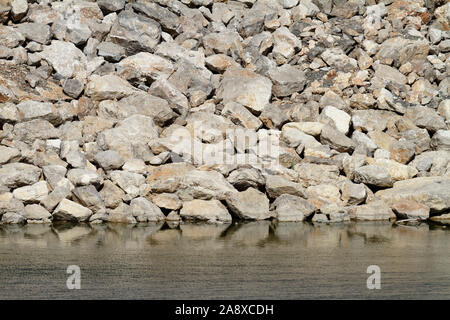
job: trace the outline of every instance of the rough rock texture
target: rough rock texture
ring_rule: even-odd
[[[197,200],[188,201],[184,203],[182,208],[180,212],[180,216],[188,220],[201,221],[212,222],[210,223],[219,222],[231,222],[232,218],[225,206],[221,202],[217,200]]]
[[[288,194],[283,194],[274,201],[273,206],[275,208],[277,221],[286,222],[292,221],[293,222],[298,221],[302,221],[314,213],[316,209],[315,206],[306,200],[296,196]]]
[[[231,211],[238,217],[242,219],[255,220],[262,220],[266,219],[270,217],[269,208],[269,200],[264,194],[254,188],[250,188],[245,191],[239,192],[235,192],[229,195],[226,202]]]
[[[336,223],[350,220],[423,219],[444,220],[450,209],[450,38],[448,1],[360,0],[247,0],[229,1],[215,0],[89,1],[73,0],[51,1],[0,0],[0,218],[2,223],[47,223],[58,219],[91,223],[114,222],[135,224],[156,221],[187,221],[228,222],[233,219],[296,221],[308,220],[317,223]]]

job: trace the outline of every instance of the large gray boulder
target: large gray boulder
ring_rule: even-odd
[[[362,183],[374,186],[381,187],[390,187],[394,184],[391,176],[388,170],[379,166],[375,165],[367,165],[357,168],[354,172],[354,181],[357,183]]]
[[[363,221],[368,221],[387,220],[395,218],[395,215],[385,201],[380,200],[376,200],[364,205],[354,207],[350,212],[351,219]]]
[[[128,56],[139,52],[153,52],[161,37],[161,26],[155,21],[142,15],[137,14],[130,10],[119,12],[117,21],[113,25],[109,34],[106,40],[120,45],[124,47]]]
[[[224,177],[222,174],[216,171],[203,171],[198,169],[187,172],[181,179],[177,193],[180,198],[185,201],[187,200],[200,199],[206,200],[211,199],[224,200],[228,194],[235,192],[236,190]]]
[[[55,220],[76,221],[78,222],[87,221],[92,214],[91,210],[77,203],[67,199],[63,199],[55,209],[53,212],[53,217]]]
[[[134,148],[133,146],[140,144],[145,145],[153,139],[158,137],[158,132],[155,124],[152,118],[142,115],[133,115],[123,120],[115,127],[101,132],[98,137],[98,142],[104,150],[109,149],[114,150],[119,153],[124,160],[135,158]]]
[[[33,165],[22,163],[8,163],[10,164],[5,164],[0,167],[0,184],[11,188],[15,188],[19,187],[33,184],[39,181],[42,171],[40,168]]]
[[[221,202],[217,200],[205,200],[195,199],[195,200],[184,202],[183,206],[180,212],[180,216],[186,220],[197,221],[205,221],[210,223],[231,222],[232,218],[225,206]]]
[[[226,202],[229,209],[239,218],[247,220],[263,220],[267,219],[271,217],[269,210],[269,201],[266,195],[257,190],[253,188],[248,188],[247,190],[240,192],[234,192],[230,194],[226,197]]]
[[[276,217],[278,221],[285,222],[294,222],[303,221],[314,213],[316,210],[315,206],[306,200],[302,198],[289,194],[283,194],[276,199],[273,204],[276,213]]]
[[[160,209],[160,208],[145,198],[143,197],[139,197],[134,199],[130,202],[130,208],[135,219],[139,222],[161,221],[165,220],[165,216]]]
[[[217,97],[222,100],[224,104],[231,102],[237,102],[248,108],[253,112],[260,113],[269,102],[272,88],[272,83],[269,79],[259,75],[249,70],[240,68],[229,68],[224,74],[223,78],[217,93]]]
[[[396,182],[393,187],[394,188],[379,191],[374,195],[387,203],[393,203],[402,200],[412,200],[429,207],[432,213],[444,212],[450,208],[450,177],[420,177]]]
[[[266,185],[265,185],[267,193],[270,198],[277,198],[284,194],[288,194],[304,198],[306,198],[305,191],[301,184],[293,182],[284,178],[280,176],[274,175],[268,175],[266,178]]]

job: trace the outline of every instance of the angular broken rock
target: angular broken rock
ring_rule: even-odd
[[[72,169],[67,172],[67,177],[75,186],[82,185],[91,185],[89,184],[97,185],[102,184],[103,180],[101,176],[95,172],[88,169]]]
[[[84,86],[82,82],[77,79],[69,79],[64,82],[64,84],[63,91],[69,96],[75,99],[77,99],[80,95],[84,89]]]
[[[231,222],[232,218],[225,206],[221,202],[217,200],[203,200],[195,199],[195,200],[184,202],[182,209],[180,211],[180,215],[183,219],[197,221],[205,221],[209,223],[227,222]]]
[[[266,104],[268,104],[271,96],[272,87],[272,83],[269,79],[259,75],[247,69],[237,68],[229,68],[224,74],[220,85],[217,92],[217,97],[222,100],[224,104],[231,102],[237,102],[248,108],[253,112],[260,113]]]
[[[409,200],[403,200],[395,202],[392,206],[393,211],[399,219],[420,219],[424,220],[429,218],[429,213],[430,209],[427,207],[415,201]]]
[[[36,139],[40,139],[44,140],[54,138],[58,138],[60,135],[60,131],[52,125],[49,121],[41,119],[35,119],[26,122],[18,123],[14,126],[14,134],[18,140],[28,143],[32,144]]]
[[[119,153],[124,160],[127,160],[131,158],[137,158],[134,155],[134,150],[133,146],[137,143],[141,143],[145,145],[153,139],[158,137],[158,132],[153,120],[151,117],[140,115],[133,115],[123,120],[115,127],[101,132],[98,137],[98,141],[103,149],[112,149]]]
[[[49,166],[45,166],[42,168],[44,176],[47,182],[52,189],[54,189],[57,185],[60,180],[64,178],[68,170],[64,167],[59,165],[47,165]]]
[[[0,165],[2,165],[9,162],[10,161],[19,159],[21,154],[19,150],[18,149],[4,146],[0,146]]]
[[[444,212],[450,208],[450,194],[448,191],[450,187],[450,178],[446,177],[421,177],[395,182],[393,189],[381,190],[374,195],[387,203],[395,203],[396,201],[407,200],[412,200],[417,202],[430,208],[430,213],[435,213]]]
[[[75,202],[71,201],[67,199],[63,199],[55,209],[53,212],[53,218],[56,220],[75,221],[80,222],[87,221],[92,214],[91,210]]]
[[[263,176],[260,171],[254,168],[241,168],[231,172],[227,178],[227,181],[233,185],[237,190],[244,190],[249,187],[258,188],[264,186],[265,180]]]
[[[216,55],[211,55],[207,57],[206,56],[205,62],[206,66],[212,70],[217,72],[221,72],[221,73],[227,70],[228,68],[233,67],[237,67],[240,65],[234,61],[233,58],[223,54],[214,54]]]
[[[134,197],[138,195],[140,191],[139,187],[145,183],[145,178],[143,175],[136,173],[127,171],[115,170],[110,173],[111,180],[119,186],[123,190],[128,194],[132,195]]]
[[[96,154],[94,158],[95,162],[99,164],[106,171],[118,169],[123,165],[125,161],[123,159],[120,155],[120,154],[113,150],[106,150],[108,151],[103,151]]]
[[[248,129],[258,130],[262,126],[262,122],[256,117],[246,108],[242,105],[238,103],[234,102],[230,102],[225,105],[222,111],[222,115],[227,118],[229,118],[232,122],[236,124],[244,127]]]
[[[307,134],[303,132],[303,126],[301,123],[292,122],[285,124],[282,128],[281,139],[287,142],[289,146],[294,148],[300,145],[304,145],[304,147],[313,148],[322,146],[320,142],[315,139],[312,135]]]
[[[127,68],[131,68],[133,70],[138,73],[139,76],[143,76],[149,79],[155,80],[159,78],[167,79],[175,70],[173,64],[168,60],[154,54],[146,52],[141,52],[135,55],[130,56],[122,60],[118,65],[119,74],[121,73],[120,68],[125,69],[122,72],[125,73]]]
[[[118,207],[114,209],[109,211],[108,220],[108,222],[117,223],[124,223],[133,224],[137,223],[137,221],[134,217],[131,209],[130,206],[122,202],[121,202],[119,206]]]
[[[433,149],[437,150],[441,150],[450,151],[450,130],[438,130],[433,136],[430,144]]]
[[[322,144],[328,145],[332,148],[340,152],[352,152],[355,148],[355,144],[353,140],[349,138],[339,130],[335,129],[329,125],[327,125],[322,128],[320,135],[320,140]]]
[[[100,195],[96,189],[93,185],[89,185],[85,186],[78,187],[73,189],[72,192],[75,197],[83,206],[88,208],[94,212],[94,213],[98,213],[100,211],[105,212],[105,206],[103,201]]]
[[[102,199],[106,207],[114,209],[122,203],[122,200],[125,195],[125,192],[109,180],[105,180],[102,190],[99,192]]]
[[[167,193],[163,193],[161,194],[157,194],[152,196],[151,198],[152,202],[160,208],[162,208],[170,210],[177,210],[181,208],[183,204],[183,203],[178,197],[176,194]]]
[[[126,10],[119,13],[116,21],[113,25],[109,34],[106,40],[118,44],[125,48],[127,55],[131,55],[140,52],[153,52],[161,37],[161,26],[156,21],[141,15],[139,15],[130,10]]]
[[[188,163],[182,162],[178,163],[171,163],[163,165],[156,167],[148,173],[146,180],[146,184],[148,184],[151,192],[160,193],[166,192],[169,193],[174,193],[179,189],[181,180],[185,174],[192,170],[194,170],[194,166]]]
[[[10,164],[5,164],[0,167],[0,184],[11,188],[15,188],[36,183],[39,179],[41,175],[42,171],[40,168],[33,165],[22,163],[8,163]]]
[[[347,201],[348,204],[355,205],[363,203],[366,200],[367,194],[364,184],[357,184],[351,182],[351,181],[347,181],[342,184],[341,189],[341,196],[342,200]]]
[[[305,85],[307,80],[304,72],[297,68],[288,64],[273,69],[268,72],[268,77],[272,80],[273,84],[272,90],[273,94],[277,97],[285,97],[290,95],[296,92],[301,92]]]
[[[85,78],[84,74],[87,68],[87,59],[81,50],[76,47],[73,43],[56,40],[52,40],[51,44],[49,46],[45,46],[43,51],[40,54],[44,60],[45,60],[52,66],[55,71],[65,78],[77,77]]]
[[[333,122],[335,127],[342,133],[344,134],[344,135],[348,133],[350,125],[351,116],[349,115],[344,111],[338,109],[332,106],[326,106],[323,110],[321,116],[329,118]]]
[[[233,192],[229,194],[226,198],[226,202],[229,209],[238,217],[242,219],[249,220],[263,220],[267,219],[271,217],[269,210],[269,202],[268,198],[264,194],[257,190],[253,188],[248,188],[247,190],[240,192]]]
[[[24,207],[24,217],[28,220],[43,220],[50,219],[52,215],[45,208],[40,205],[36,204],[31,204]]]
[[[284,178],[280,176],[274,175],[268,175],[266,178],[266,190],[269,197],[273,199],[277,198],[284,194],[288,194],[304,198],[306,198],[305,190],[303,188],[301,184],[293,182]]]
[[[121,59],[125,57],[125,49],[121,46],[111,42],[101,42],[97,47],[98,52],[98,56],[104,57],[107,61],[113,62],[117,62],[121,60]]]
[[[272,53],[278,65],[286,63],[302,46],[301,40],[299,39],[293,34],[285,27],[279,27],[273,34],[274,47],[273,48]]]
[[[51,35],[50,27],[48,25],[40,23],[23,23],[18,25],[17,29],[27,40],[34,41],[41,44],[46,44],[50,41]],[[73,49],[72,46],[71,49]]]
[[[372,186],[383,187],[392,187],[393,183],[393,180],[388,170],[379,166],[375,165],[365,165],[367,166],[362,166],[356,169],[354,173],[354,181],[357,183],[362,183],[367,184]]]
[[[163,127],[178,115],[174,112],[173,112],[166,100],[160,98],[143,92],[140,92],[123,98],[118,102],[108,100],[104,101],[99,104],[100,109],[104,112],[104,117],[112,117],[116,119],[124,119],[135,114],[139,114],[152,117],[156,124]]]
[[[395,218],[395,215],[390,208],[384,201],[380,200],[376,200],[367,204],[359,206],[354,207],[350,212],[351,219],[363,221],[391,220],[391,218]]]
[[[94,76],[88,83],[86,89],[86,94],[94,100],[119,99],[126,96],[130,95],[136,92],[134,88],[125,80],[115,75],[111,74],[110,75],[100,76]]]
[[[132,214],[138,222],[162,221],[166,219],[160,208],[145,198],[143,197],[139,197],[134,199],[130,203],[130,207]]]
[[[306,200],[296,196],[289,194],[283,194],[274,201],[273,206],[275,208],[276,216],[277,220],[283,222],[292,222],[303,221],[314,213],[316,210],[315,206]]]
[[[239,47],[241,39],[238,33],[233,31],[226,31],[219,33],[210,33],[203,37],[202,41],[205,48],[212,50],[215,53],[229,54],[231,50]]]
[[[3,214],[2,218],[0,222],[3,224],[18,224],[25,223],[25,217],[22,215],[18,213],[14,212],[6,212],[8,213]]]
[[[47,210],[52,211],[63,199],[67,198],[71,195],[71,191],[73,188],[73,186],[69,180],[65,178],[62,178],[53,188],[53,190],[45,197],[40,202]]]
[[[26,186],[18,188],[13,191],[13,195],[15,198],[25,202],[26,203],[34,202],[38,202],[45,198],[48,194],[49,192],[46,181],[40,181],[30,186]]]
[[[17,22],[21,20],[26,14],[28,10],[28,1],[26,0],[15,0],[11,1],[11,14],[14,21]]]
[[[177,195],[184,201],[188,200],[199,199],[205,200],[212,199],[223,200],[231,193],[236,192],[236,189],[224,178],[222,174],[216,171],[204,171],[196,169],[188,172],[180,179]]]
[[[113,12],[122,10],[124,8],[126,0],[98,0],[97,3],[100,8],[109,12]]]
[[[402,180],[413,178],[418,172],[414,167],[407,165],[401,164],[393,160],[387,159],[376,159],[368,158],[367,161],[369,165],[374,165],[378,166],[387,170],[393,181],[397,181]]]

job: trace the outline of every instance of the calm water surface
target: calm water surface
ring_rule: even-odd
[[[265,221],[251,223],[227,225],[185,224],[170,227],[165,224],[137,225],[46,225],[0,226],[0,299],[269,299],[450,299],[450,228],[424,224],[412,227],[398,226],[387,223],[354,223],[330,225],[314,225],[307,223],[277,223]],[[68,265],[78,265],[81,269],[81,290],[68,290],[66,286]],[[368,265],[378,265],[381,269],[381,290],[368,290],[366,286]]]

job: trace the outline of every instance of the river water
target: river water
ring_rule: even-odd
[[[386,222],[347,223],[331,225],[313,225],[309,223],[279,223],[264,221],[229,225],[183,224],[176,226],[164,224],[152,224],[132,226],[115,224],[95,225],[46,225],[0,226],[0,299],[388,299],[450,299],[450,228],[423,224],[416,226],[399,226]],[[69,276],[66,272],[69,265],[78,265],[81,271],[81,290],[67,290],[66,281]],[[379,266],[381,273],[381,290],[368,290],[367,285],[367,268],[371,265]]]

